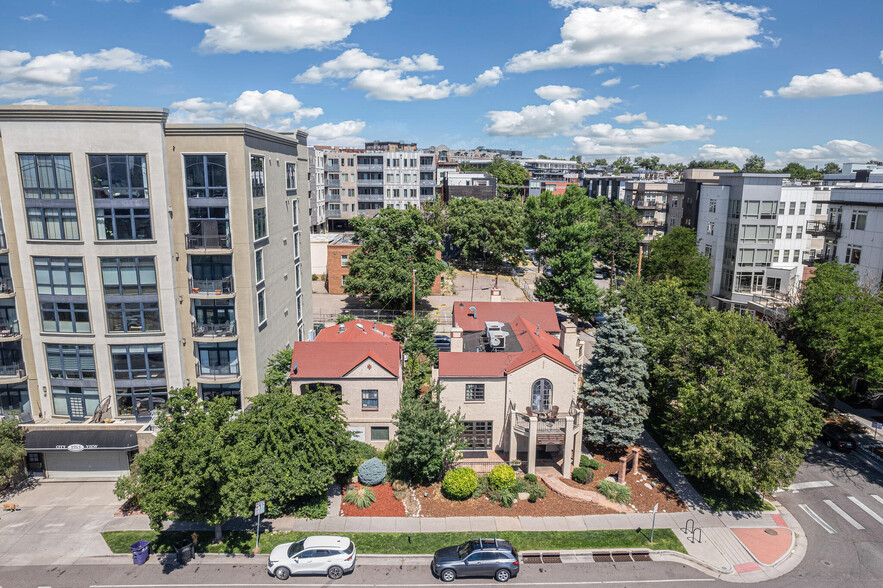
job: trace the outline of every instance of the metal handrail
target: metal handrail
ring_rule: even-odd
[[[227,337],[236,335],[236,320],[222,323],[204,323],[192,322],[192,332],[194,337]]]
[[[232,294],[234,291],[234,284],[232,275],[228,277],[216,280],[200,280],[190,279],[190,286],[192,294],[204,294],[211,295]]]
[[[232,249],[232,244],[230,235],[202,235],[186,234],[186,249]]]
[[[16,377],[20,377],[24,376],[25,372],[25,367],[23,362],[18,362],[11,364],[6,364],[0,365],[0,376],[7,377],[11,376]]]
[[[14,291],[13,283],[12,278],[2,278],[0,281],[0,294],[6,294],[13,293]]]
[[[238,363],[234,364],[220,365],[205,365],[200,362],[196,363],[197,373],[202,376],[211,376],[215,377],[232,376],[236,376],[240,375],[240,368]]]
[[[17,319],[12,321],[0,321],[0,337],[4,337],[14,335],[19,335],[20,333],[19,321]]]

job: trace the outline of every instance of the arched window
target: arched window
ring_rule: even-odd
[[[533,411],[544,412],[550,410],[552,398],[552,383],[547,379],[539,379],[533,383],[531,394],[531,408]]]

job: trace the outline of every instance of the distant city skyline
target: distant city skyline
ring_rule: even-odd
[[[771,169],[795,160],[807,166],[882,158],[883,42],[874,27],[883,19],[883,3],[845,0],[834,5],[820,0],[780,0],[774,3],[698,0],[498,0],[434,3],[375,0],[189,0],[166,1],[106,0],[59,1],[33,0],[25,4],[6,4],[0,28],[0,103],[164,106],[176,122],[243,122],[278,130],[308,129],[311,144],[361,147],[366,140],[401,140],[463,149],[482,145],[523,150],[525,156],[582,156],[584,160],[657,154],[665,163],[695,159],[728,159],[740,164],[751,154],[763,155]]]

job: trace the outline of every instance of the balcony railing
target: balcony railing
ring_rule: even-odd
[[[234,320],[222,323],[204,323],[192,322],[192,332],[194,337],[231,337],[236,335],[236,324]]]
[[[806,232],[811,235],[835,239],[839,238],[841,234],[842,224],[823,221],[807,221]]]
[[[381,163],[372,164],[366,163],[358,163],[356,168],[360,171],[377,172],[383,172],[383,164]]]
[[[0,295],[5,294],[12,294],[14,291],[12,278],[2,278],[0,281]]]
[[[383,179],[358,179],[357,181],[359,186],[368,187],[383,187]]]
[[[341,210],[337,209],[329,209],[327,212],[326,217],[329,218],[340,218],[342,217]]]
[[[436,182],[435,180],[420,180],[419,185],[422,187],[435,187],[437,183]]]
[[[186,234],[186,249],[232,249],[232,244],[230,235],[200,235]]]
[[[0,338],[16,336],[20,334],[20,329],[18,319],[11,321],[0,321]]]
[[[234,293],[234,284],[232,275],[228,277],[216,280],[201,280],[191,279],[190,282],[191,293],[198,295],[229,295]]]
[[[642,218],[637,221],[638,226],[654,226],[659,225],[665,223],[658,221],[654,218]]]
[[[328,188],[339,188],[340,186],[340,180],[338,179],[326,179],[325,182],[325,187]]]
[[[326,197],[325,201],[328,202],[340,202],[341,198],[341,194],[327,194]]]
[[[340,164],[334,164],[326,163],[324,168],[325,172],[339,172],[340,170]]]
[[[23,362],[17,362],[0,365],[0,377],[7,378],[23,378],[25,375],[25,367]]]
[[[383,194],[358,194],[357,198],[359,202],[383,202],[384,197]]]
[[[197,374],[201,377],[222,378],[232,378],[240,375],[240,371],[238,361],[236,363],[221,365],[202,364],[201,362],[197,362],[196,366],[197,370]]]
[[[824,254],[817,254],[812,256],[807,256],[804,260],[805,265],[814,267],[830,261],[832,260]]]
[[[437,166],[433,165],[427,165],[421,164],[418,169],[422,172],[434,172]]]

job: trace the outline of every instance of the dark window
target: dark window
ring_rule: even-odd
[[[97,378],[94,354],[92,346],[87,345],[46,344],[47,361],[50,378],[76,380],[93,379]]]
[[[21,154],[19,160],[25,199],[74,199],[74,193],[71,160],[69,155],[43,155]]]
[[[461,437],[465,443],[468,449],[492,449],[492,421],[464,421],[463,424],[465,428]]]
[[[371,441],[388,441],[390,437],[389,434],[389,427],[371,427]]]
[[[362,408],[365,410],[378,410],[378,390],[362,390]]]
[[[115,381],[157,379],[165,379],[163,346],[159,343],[149,345],[127,345],[110,347],[113,372]]]
[[[0,409],[7,414],[16,414],[30,411],[30,405],[27,381],[19,384],[7,385],[0,386]]]
[[[113,332],[138,332],[161,331],[161,324],[156,273],[154,257],[140,257],[138,258],[102,258],[101,263],[108,331]]]
[[[200,343],[198,351],[199,361],[200,373],[204,375],[234,375],[239,374],[238,349],[235,342],[229,343]]]
[[[85,277],[82,258],[46,257],[35,257],[33,261],[38,295],[55,295],[82,296],[86,295]]]
[[[254,239],[257,240],[261,239],[267,236],[267,223],[266,208],[258,208],[253,211],[254,221]]]
[[[295,190],[297,187],[297,168],[296,163],[286,163],[286,190]]]
[[[89,315],[87,303],[53,302],[44,302],[40,301],[42,331],[47,332],[73,333],[78,332],[90,332]]]
[[[145,199],[148,195],[148,184],[146,158],[144,155],[89,155],[90,172],[94,198],[99,199]]]
[[[485,384],[466,384],[465,395],[465,401],[474,401],[476,402],[485,400]]]
[[[149,419],[151,412],[161,408],[165,405],[168,399],[168,392],[166,386],[122,386],[116,385],[117,412],[118,416],[134,416],[139,419]]]
[[[145,207],[131,208],[105,208],[95,207],[97,234],[98,240],[133,240],[152,239],[152,228],[149,208]]]
[[[259,156],[251,156],[252,197],[256,198],[265,196],[264,158]]]
[[[185,171],[185,180],[188,198],[227,198],[226,155],[184,155]]]

